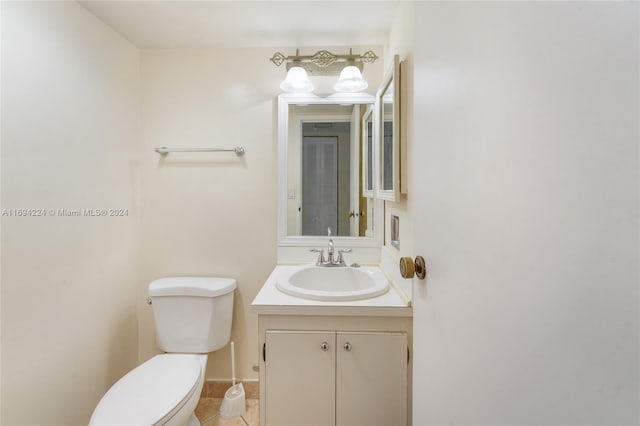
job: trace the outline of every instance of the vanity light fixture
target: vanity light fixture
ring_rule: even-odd
[[[367,81],[363,77],[360,71],[357,67],[352,65],[347,65],[342,71],[338,80],[334,86],[334,90],[338,92],[359,92],[366,89],[368,85]]]
[[[374,63],[378,58],[373,51],[368,51],[361,55],[353,55],[351,48],[348,55],[336,55],[326,50],[321,50],[312,55],[305,56],[300,54],[297,48],[295,56],[285,56],[277,51],[270,59],[277,67],[286,62],[287,76],[280,86],[283,91],[306,93],[313,91],[313,86],[309,80],[308,75],[319,75],[323,76],[340,75],[338,82],[333,86],[337,92],[358,92],[366,89],[368,84],[361,74],[364,63]]]
[[[304,93],[308,93],[313,91],[314,87],[309,78],[305,69],[299,66],[294,66],[288,69],[287,75],[284,81],[280,84],[280,88],[284,91],[289,92]]]

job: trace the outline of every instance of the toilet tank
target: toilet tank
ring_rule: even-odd
[[[232,322],[234,290],[236,286],[236,280],[229,278],[197,277],[167,277],[153,281],[149,286],[149,297],[152,305],[156,330],[157,343],[162,351],[172,353],[208,353],[222,348],[229,342]]]

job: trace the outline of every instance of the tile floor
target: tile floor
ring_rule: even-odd
[[[223,398],[219,398],[201,397],[195,411],[196,415],[200,421],[201,426],[259,426],[259,399],[246,399],[246,413],[242,416],[230,419],[226,419],[220,416],[220,408]]]

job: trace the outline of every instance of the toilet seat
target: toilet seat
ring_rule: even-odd
[[[129,372],[111,387],[99,402],[91,417],[90,424],[95,425],[146,425],[163,424],[169,421],[186,403],[200,387],[200,383],[203,379],[202,369],[200,359],[204,355],[190,354],[162,354],[152,358]]]

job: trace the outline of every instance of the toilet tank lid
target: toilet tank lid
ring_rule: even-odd
[[[164,296],[187,296],[214,297],[223,295],[232,292],[236,287],[236,280],[231,278],[209,277],[166,277],[152,281],[149,286],[149,296],[153,297]]]

